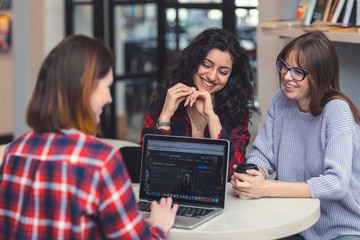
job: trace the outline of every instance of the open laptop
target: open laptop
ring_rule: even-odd
[[[145,135],[144,138],[141,165],[139,196],[139,204],[140,210],[146,218],[150,214],[145,208],[154,200],[158,200],[163,197],[172,197],[174,203],[178,203],[179,207],[175,221],[174,227],[179,228],[191,229],[205,222],[221,213],[225,206],[226,185],[229,154],[229,141],[221,139],[196,138],[179,136],[151,135]]]

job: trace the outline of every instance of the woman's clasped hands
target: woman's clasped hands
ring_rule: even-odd
[[[160,119],[167,121],[173,116],[179,105],[179,104],[185,100],[184,104],[185,108],[187,106],[191,107],[195,106],[197,110],[206,120],[209,115],[213,113],[213,106],[211,97],[210,93],[206,91],[198,90],[194,87],[190,87],[182,83],[177,83],[172,87],[168,89]]]

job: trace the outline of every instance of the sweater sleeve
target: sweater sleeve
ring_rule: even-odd
[[[312,197],[316,198],[337,200],[343,198],[348,190],[351,174],[353,151],[353,142],[355,130],[355,126],[353,116],[349,106],[345,101],[339,100],[333,100],[327,103],[323,111],[323,116],[324,126],[322,130],[322,134],[325,135],[325,145],[323,173],[318,176],[307,180]]]
[[[251,148],[251,151],[248,157],[247,162],[255,164],[259,166],[264,170],[266,174],[266,178],[268,178],[270,174],[274,173],[275,169],[274,137],[275,135],[274,125],[275,119],[281,112],[278,106],[282,106],[285,102],[286,98],[283,93],[279,90],[274,96],[270,104],[269,109],[266,116],[264,125],[258,134]]]

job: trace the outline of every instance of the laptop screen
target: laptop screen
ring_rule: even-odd
[[[229,144],[227,140],[196,138],[176,136],[152,135],[145,135],[144,140],[142,158],[142,163],[140,181],[140,199],[156,200],[162,197],[172,197],[175,203],[188,203],[211,206],[224,206],[225,198],[225,189],[227,177]]]

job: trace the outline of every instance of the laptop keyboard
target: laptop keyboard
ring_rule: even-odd
[[[212,212],[214,209],[203,208],[184,206],[180,206],[180,204],[176,215],[181,216],[191,217],[198,218],[202,217]],[[148,212],[150,212],[150,206],[151,202],[145,201],[139,201],[138,203],[140,212],[141,211]]]

